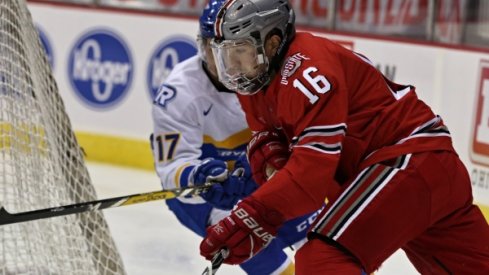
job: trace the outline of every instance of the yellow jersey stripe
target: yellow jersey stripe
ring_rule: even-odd
[[[204,143],[216,145],[214,146],[222,148],[227,149],[232,149],[244,144],[247,144],[251,137],[251,132],[249,129],[245,129],[221,141],[216,140],[211,137],[207,135],[204,135],[203,139]]]

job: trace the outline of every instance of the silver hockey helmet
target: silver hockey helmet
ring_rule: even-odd
[[[215,38],[211,41],[211,45],[216,63],[219,79],[228,89],[247,95],[253,94],[257,92],[269,83],[272,72],[275,68],[269,64],[278,62],[283,53],[295,34],[295,15],[288,0],[228,0],[220,9],[215,20],[214,27]],[[270,61],[265,52],[264,43],[271,33],[281,35],[282,41],[274,57]]]

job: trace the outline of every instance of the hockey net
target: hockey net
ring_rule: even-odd
[[[45,55],[24,0],[0,0],[0,204],[10,212],[14,213],[94,200],[96,195],[84,163],[83,155],[75,137]],[[100,212],[93,211],[85,213],[16,224],[0,226],[0,274],[125,274],[122,263],[104,218]]]

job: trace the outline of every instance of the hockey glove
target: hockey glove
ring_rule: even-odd
[[[238,196],[240,196],[240,200],[241,199],[249,195],[256,190],[258,186],[253,179],[251,169],[245,154],[237,159],[235,164],[235,168],[231,176],[232,180],[236,181],[232,185],[232,192]]]
[[[228,172],[226,163],[220,160],[216,160],[212,158],[208,158],[203,160],[200,164],[194,167],[190,174],[190,183],[197,186],[205,184],[211,182],[220,182],[225,181],[228,177]]]
[[[272,176],[274,172],[281,169],[286,163],[290,154],[290,153],[286,139],[281,133],[273,131],[265,131],[254,134],[247,148],[247,153],[254,179],[258,185],[262,185],[264,183]]]
[[[206,192],[201,194],[201,197],[214,207],[221,209],[228,210],[232,209],[239,200],[248,195],[256,189],[254,182],[248,182],[245,177],[240,175],[244,172],[241,170],[236,170],[229,176],[226,163],[220,160],[210,158],[205,160],[198,166],[196,166],[191,174],[191,181],[195,185],[202,185],[209,182],[215,182]]]
[[[210,261],[215,253],[226,247],[230,254],[224,262],[230,264],[239,264],[251,258],[270,243],[276,234],[278,229],[284,221],[283,216],[278,212],[267,208],[250,196],[238,204],[236,209],[232,211],[230,215],[222,220],[214,226],[210,226],[207,230],[207,235],[200,245],[200,254]]]

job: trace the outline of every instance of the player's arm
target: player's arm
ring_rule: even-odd
[[[291,146],[291,154],[285,166],[274,175],[271,179],[251,196],[262,203],[267,207],[279,211],[287,220],[310,212],[320,208],[328,196],[334,196],[340,189],[334,178],[340,157],[342,143],[346,132],[346,120],[348,107],[347,94],[341,75],[336,72],[331,71],[331,67],[342,68],[331,61],[322,63],[304,62],[291,79],[287,92],[288,98],[283,99],[283,105],[278,107],[288,109],[290,114],[287,122],[294,126],[294,135]]]
[[[203,130],[198,123],[197,107],[192,104],[192,100],[186,97],[183,91],[184,87],[170,85],[164,84],[155,98],[152,108],[153,132],[151,139],[151,144],[156,171],[161,180],[162,185],[165,189],[185,187],[189,184],[189,175],[192,168],[200,163],[201,148],[203,141]]]
[[[253,178],[258,185],[261,185],[267,181],[274,173],[285,165],[290,154],[289,148],[289,144],[286,137],[280,130],[272,128],[266,125],[256,117],[257,113],[259,117],[260,110],[256,110],[256,105],[250,96],[239,96],[240,102],[242,107],[245,112],[248,125],[252,132],[252,137],[249,142],[247,148],[247,155],[253,176]],[[258,93],[255,97],[264,96],[259,94]]]
[[[203,138],[204,134],[202,113],[196,105],[192,104],[194,97],[189,96],[181,90],[186,86],[170,87],[177,93],[174,102],[165,99],[172,99],[171,91],[166,91],[165,98],[157,97],[153,106],[154,133],[152,139],[154,160],[157,172],[164,188],[176,188],[194,185],[201,185],[211,182],[216,183],[205,193],[201,194],[202,198],[215,207],[222,209],[231,209],[239,200],[248,195],[256,189],[256,184],[252,181],[249,166],[243,164],[243,160],[238,161],[239,170],[229,171],[226,163],[222,160],[209,158],[201,161]]]

